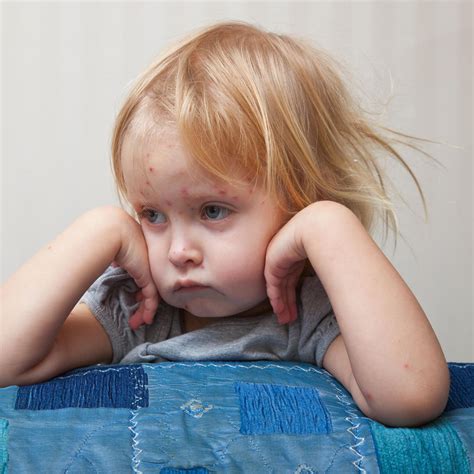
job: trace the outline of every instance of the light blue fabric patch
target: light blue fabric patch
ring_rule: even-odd
[[[377,463],[369,426],[344,388],[324,370],[309,364],[285,362],[196,362],[151,363],[144,366],[149,380],[149,408],[137,410],[133,420],[133,469],[144,474],[159,472],[163,469],[194,469],[201,467],[213,472],[273,473],[278,472],[305,474],[329,472],[377,472]],[[330,434],[318,433],[302,434],[280,433],[250,435],[241,433],[241,415],[240,398],[234,386],[238,384],[261,384],[311,390],[317,387],[316,393],[328,415]],[[315,392],[305,392],[305,408],[309,397],[312,411],[315,405]],[[292,391],[293,397],[299,392]],[[309,416],[305,410],[303,417]]]
[[[8,441],[8,420],[4,419],[0,419],[0,474],[7,474],[8,454],[8,449],[7,445]]]
[[[445,419],[439,419],[421,428],[390,428],[374,421],[370,422],[378,457],[380,472],[384,474],[401,473],[407,474],[430,473],[446,473],[467,474],[471,472],[465,448],[462,443],[457,433],[452,427],[449,421]]]
[[[208,469],[200,467],[196,467],[198,468],[183,469],[171,468],[164,468],[160,470],[160,474],[207,474],[209,473]]]
[[[109,368],[105,367],[98,367],[76,370],[65,375],[44,383],[19,387],[15,406],[16,410],[51,410],[75,407],[80,408],[126,408],[135,409],[148,406],[147,375],[141,366],[136,365]]]
[[[311,388],[269,384],[247,383],[235,383],[235,389],[239,396],[240,405],[241,425],[240,432],[247,435],[264,434],[289,434],[300,435],[329,433],[332,431],[330,417],[323,405],[316,389]]]

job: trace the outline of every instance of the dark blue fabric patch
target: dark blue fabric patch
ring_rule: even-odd
[[[474,364],[451,364],[448,365],[450,371],[451,381],[449,397],[445,411],[461,408],[465,408],[474,407]]]
[[[197,467],[188,469],[172,468],[164,468],[160,470],[160,474],[207,474],[209,473],[208,469],[201,467]]]
[[[148,407],[149,401],[148,386],[148,376],[141,365],[124,365],[111,367],[103,366],[76,370],[43,383],[19,387],[16,400],[15,409],[36,410],[52,410],[72,407],[83,408],[123,408],[136,409],[140,407]]]
[[[278,433],[291,434],[326,434],[332,431],[331,421],[328,413],[321,401],[317,390],[311,388],[269,384],[235,383],[235,389],[240,398],[241,433],[250,435],[259,434],[274,434]]]

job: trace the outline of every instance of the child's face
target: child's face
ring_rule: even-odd
[[[191,159],[181,145],[174,129],[167,129],[144,148],[142,160],[133,163],[133,140],[124,140],[123,169],[129,199],[139,214],[149,254],[150,267],[154,281],[162,298],[169,304],[184,309],[196,316],[217,317],[233,315],[254,307],[266,298],[266,287],[264,277],[264,265],[267,245],[273,236],[286,220],[276,203],[261,189],[247,183],[237,186],[211,179],[193,165]]]

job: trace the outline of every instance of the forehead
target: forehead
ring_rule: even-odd
[[[147,134],[130,133],[124,139],[122,150],[122,165],[128,200],[136,201],[158,194],[168,193],[171,188],[179,188],[182,194],[189,198],[206,196],[211,191],[221,195],[228,192],[247,192],[252,188],[253,184],[235,177],[235,182],[230,182],[218,179],[207,172],[194,161],[192,156],[184,147],[176,130],[170,126]]]
[[[136,181],[142,179],[150,173],[162,175],[166,171],[170,164],[174,164],[175,168],[179,165],[183,172],[189,168],[192,168],[192,161],[189,155],[182,147],[177,133],[172,127],[167,127],[146,131],[133,128],[125,134],[122,146],[121,163],[127,189]]]

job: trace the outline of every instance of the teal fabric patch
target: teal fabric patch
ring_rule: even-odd
[[[304,435],[313,434],[327,434],[331,432],[331,423],[329,415],[322,402],[316,389],[304,387],[296,387],[272,384],[236,383],[235,388],[239,396],[241,421],[240,433],[248,435],[277,434],[275,433]]]
[[[7,474],[8,454],[7,444],[8,436],[8,421],[5,419],[0,419],[0,474]]]
[[[420,428],[390,428],[371,420],[370,424],[379,463],[379,467],[382,474],[403,473],[411,473],[415,474],[424,473],[446,473],[467,474],[471,472],[466,451],[456,431],[446,419],[439,419]]]

